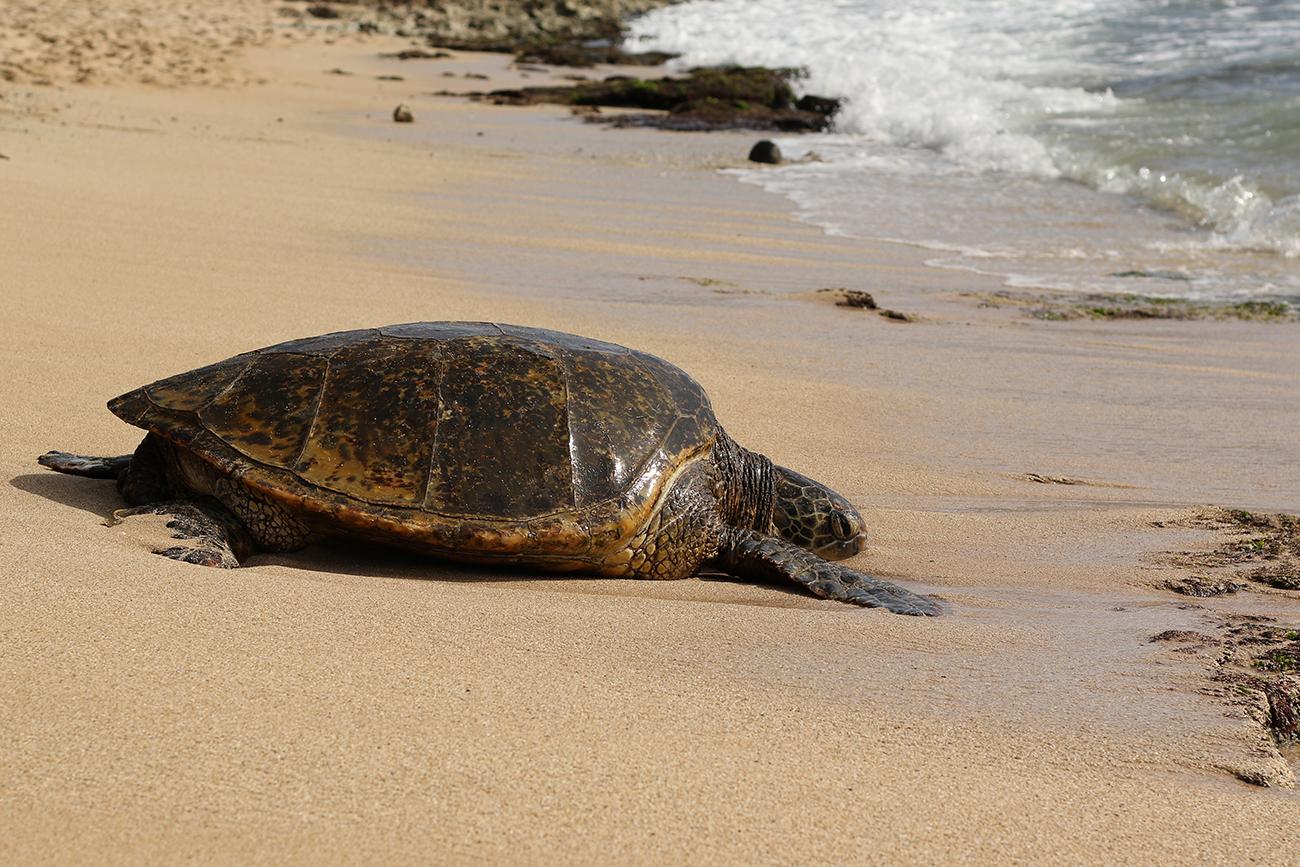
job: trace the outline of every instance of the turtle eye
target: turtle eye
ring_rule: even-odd
[[[852,539],[858,535],[858,531],[857,522],[843,512],[835,511],[831,516],[832,531],[837,539],[841,541],[847,541]]]

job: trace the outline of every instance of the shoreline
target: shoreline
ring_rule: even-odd
[[[242,90],[153,91],[121,86],[61,92],[58,119],[5,115],[2,173],[16,181],[2,230],[23,241],[0,256],[14,283],[4,401],[0,535],[12,557],[0,586],[0,624],[17,640],[0,673],[8,717],[25,720],[24,737],[5,747],[8,858],[45,861],[106,845],[124,860],[172,856],[307,860],[324,849],[391,860],[436,850],[465,861],[488,856],[769,861],[779,851],[807,859],[1013,857],[1035,859],[1276,858],[1300,809],[1295,790],[1248,788],[1227,774],[1283,770],[1248,720],[1203,694],[1202,663],[1146,641],[1163,630],[1200,628],[1221,610],[1300,612],[1295,595],[1253,593],[1193,610],[1157,584],[1190,571],[1152,557],[1212,543],[1208,531],[1161,526],[1205,502],[1294,511],[1297,357],[1281,329],[1219,322],[1041,323],[974,306],[958,296],[1001,284],[925,266],[926,250],[832,238],[793,219],[787,202],[715,171],[741,163],[754,135],[592,129],[551,108],[502,108],[423,96],[452,82],[511,86],[526,79],[494,55],[401,64],[376,58],[396,40],[253,51],[240,63],[269,84]],[[957,613],[928,624],[835,606],[778,588],[709,580],[664,583],[484,575],[384,552],[319,547],[219,576],[148,555],[148,540],[100,525],[117,501],[111,487],[39,473],[32,458],[50,447],[118,453],[138,436],[103,410],[103,400],[142,382],[282,338],[390,321],[461,318],[513,321],[574,331],[658,353],[699,378],[736,439],[835,487],[862,506],[874,541],[854,564],[950,600]],[[918,320],[904,324],[806,297],[835,286],[866,291]],[[390,123],[397,102],[412,106],[414,124]],[[1024,479],[1025,474],[1092,482],[1067,486]],[[847,820],[826,806],[855,804]]]
[[[632,24],[632,38],[643,46],[682,53],[681,65],[728,63],[800,66],[811,91],[847,99],[835,125],[841,133],[814,144],[825,164],[775,177],[769,185],[790,193],[808,216],[831,228],[861,236],[925,241],[959,264],[998,271],[1017,286],[1226,299],[1255,297],[1296,305],[1300,294],[1293,265],[1300,229],[1294,221],[1294,149],[1269,146],[1268,123],[1287,128],[1287,86],[1264,78],[1250,83],[1243,70],[1197,52],[1198,39],[1218,38],[1265,53],[1283,50],[1254,20],[1211,19],[1191,8],[1172,13],[1161,31],[1167,50],[1136,62],[1115,47],[1144,33],[1140,5],[1125,6],[1107,26],[1080,12],[1041,4],[1020,11],[945,9],[944,4],[922,4],[900,20],[886,3],[821,4],[815,13],[787,0],[750,4],[721,0],[656,11]],[[1204,104],[1220,104],[1223,130],[1263,124],[1259,148],[1229,134],[1207,135],[1196,114]],[[1048,49],[1061,31],[1075,37]],[[789,139],[794,154],[805,148]]]

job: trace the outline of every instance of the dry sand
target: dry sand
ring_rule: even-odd
[[[439,88],[524,80],[501,56],[400,64],[376,58],[399,42],[299,42],[215,59],[261,86],[162,90],[138,85],[0,90],[0,279],[3,283],[0,486],[0,860],[8,863],[509,861],[1279,863],[1295,859],[1300,800],[1294,789],[1247,786],[1232,775],[1253,772],[1285,785],[1293,772],[1256,725],[1207,694],[1202,665],[1146,640],[1165,628],[1202,628],[1216,608],[1191,608],[1155,585],[1185,571],[1163,564],[1157,552],[1207,544],[1205,532],[1153,528],[1207,502],[1296,511],[1300,477],[1300,345],[1293,327],[1244,323],[1043,323],[976,306],[960,294],[997,288],[980,276],[927,269],[923,250],[829,238],[789,217],[785,203],[714,171],[739,162],[753,136],[610,131],[584,125],[553,108],[511,110],[426,95]],[[862,505],[875,540],[855,565],[950,600],[952,616],[921,621],[815,600],[789,588],[711,580],[647,583],[474,573],[384,552],[327,545],[222,574],[150,555],[157,524],[103,525],[118,501],[111,485],[43,473],[33,458],[50,447],[107,455],[131,451],[140,434],[110,416],[103,401],[145,381],[292,336],[401,321],[462,318],[510,321],[585,333],[659,353],[698,377],[736,439],[833,485]],[[805,298],[834,285],[863,289],[922,320],[904,325]],[[1297,599],[1251,593],[1235,607],[1300,620]],[[1100,481],[1070,487],[1024,480],[1025,472]],[[387,120],[398,101],[413,106],[414,125]]]

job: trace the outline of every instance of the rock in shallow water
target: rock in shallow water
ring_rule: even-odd
[[[761,140],[752,147],[748,155],[750,161],[767,164],[780,164],[783,158],[779,147],[773,142],[769,140]]]
[[[842,105],[841,100],[809,94],[800,98],[795,105],[796,109],[821,114],[832,117],[838,113]]]

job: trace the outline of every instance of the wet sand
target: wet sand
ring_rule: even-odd
[[[426,95],[443,87],[483,88],[523,81],[500,56],[399,64],[375,56],[402,43],[379,39],[252,51],[231,62],[258,87],[160,90],[126,84],[42,91],[0,117],[0,233],[6,304],[0,426],[0,625],[0,714],[10,735],[0,747],[0,860],[13,861],[687,860],[730,862],[946,860],[1279,862],[1293,847],[1300,805],[1295,789],[1247,786],[1232,775],[1256,770],[1283,784],[1292,772],[1254,724],[1203,692],[1204,668],[1147,638],[1165,629],[1200,628],[1211,613],[1157,587],[1180,573],[1157,553],[1209,544],[1206,532],[1154,527],[1204,503],[1296,511],[1300,477],[1300,347],[1291,326],[1209,322],[1038,323],[961,297],[998,288],[986,278],[925,267],[925,251],[828,237],[790,219],[785,202],[715,172],[742,159],[754,136],[669,134],[584,126],[557,108],[507,109]],[[475,572],[378,551],[326,545],[221,574],[151,556],[156,524],[102,525],[119,503],[111,485],[44,473],[33,458],[50,447],[110,455],[132,450],[139,436],[104,410],[104,400],[148,380],[296,335],[420,319],[492,319],[574,331],[652,351],[682,366],[708,388],[720,419],[740,442],[832,485],[861,505],[874,540],[855,566],[947,599],[954,613],[937,621],[903,618],[812,599],[792,588],[710,579],[660,584]],[[804,297],[820,287],[863,288],[920,321],[900,324]],[[1262,592],[1238,604],[1300,622],[1300,601]],[[1089,486],[1034,483],[1025,473],[1090,480]],[[397,102],[412,106],[415,124],[390,123]]]

